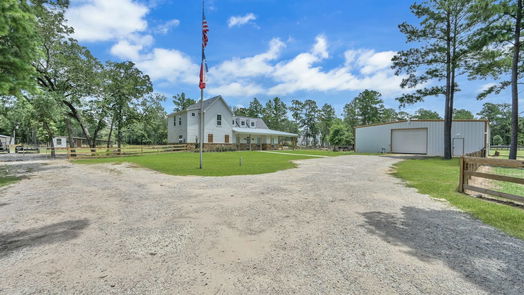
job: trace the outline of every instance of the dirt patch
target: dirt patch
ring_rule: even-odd
[[[223,294],[334,294],[367,293],[439,294],[490,293],[520,294],[524,276],[524,242],[510,237],[441,202],[437,202],[404,186],[401,181],[387,174],[388,169],[399,159],[370,156],[340,156],[342,157],[298,161],[299,168],[261,175],[221,177],[169,176],[150,170],[133,168],[127,164],[79,165],[58,161],[35,168],[29,177],[0,191],[0,293],[88,293]]]

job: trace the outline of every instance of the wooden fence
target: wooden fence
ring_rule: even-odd
[[[460,161],[460,167],[459,192],[471,191],[481,193],[506,199],[519,202],[524,202],[524,175],[524,161],[515,160],[497,159],[474,157],[462,157]]]
[[[187,144],[178,144],[176,145],[169,145],[147,146],[125,146],[120,148],[111,147],[109,148],[105,147],[89,148],[56,148],[55,151],[58,154],[66,152],[68,159],[97,158],[126,156],[135,155],[152,154],[159,153],[172,152],[187,151]]]

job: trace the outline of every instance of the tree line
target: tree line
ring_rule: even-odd
[[[64,15],[69,0],[2,0],[0,6],[0,132],[10,134],[17,133],[26,142],[51,142],[53,136],[66,134],[71,140],[74,136],[82,137],[93,147],[102,140],[107,142],[116,141],[119,147],[122,143],[164,143],[167,138],[166,113],[161,104],[167,97],[154,92],[150,78],[129,61],[117,62],[101,62],[72,37],[73,29],[67,25]],[[467,112],[454,110],[455,94],[461,90],[458,80],[462,77],[469,79],[491,79],[497,82],[476,97],[480,100],[508,89],[511,91],[511,104],[497,105],[509,125],[497,117],[493,124],[492,133],[511,145],[510,158],[515,158],[521,132],[518,107],[520,80],[524,71],[521,41],[523,0],[420,0],[411,5],[411,12],[419,19],[417,24],[403,23],[398,26],[410,47],[397,53],[392,60],[392,67],[403,79],[400,86],[409,91],[397,98],[401,107],[422,101],[429,96],[440,96],[444,98],[444,136],[445,158],[451,158],[451,127],[453,118],[471,116]],[[350,144],[354,126],[407,118],[438,117],[434,112],[422,109],[411,115],[385,107],[379,92],[367,89],[346,105],[340,117],[335,116],[334,107],[328,104],[320,106],[313,100],[292,100],[289,106],[276,96],[263,105],[257,99],[248,107],[235,110],[238,114],[264,118],[270,128],[291,131],[300,131],[307,145],[326,145],[328,141]],[[484,108],[494,108],[485,104]]]
[[[521,44],[523,5],[523,0],[422,0],[411,5],[411,12],[420,20],[417,25],[403,23],[399,25],[399,29],[406,37],[406,42],[414,46],[398,52],[392,59],[393,65],[397,75],[405,75],[400,87],[413,90],[397,98],[401,105],[410,104],[422,101],[429,96],[444,96],[444,118],[445,122],[444,135],[445,158],[451,158],[451,131],[455,93],[461,90],[457,79],[461,76],[471,79],[493,79],[498,82],[481,93],[476,98],[480,100],[509,88],[511,89],[510,142],[510,159],[516,159],[519,133],[519,114],[518,110],[519,82],[524,71],[521,55],[523,50]]]
[[[423,120],[442,120],[441,116],[436,112],[422,108],[411,114],[404,111],[397,111],[392,108],[386,108],[379,92],[371,90],[364,90],[344,106],[342,114],[338,116],[333,106],[327,103],[319,106],[315,100],[309,99],[305,100],[291,99],[289,106],[281,98],[277,97],[270,99],[264,104],[257,98],[253,98],[247,107],[232,107],[234,115],[263,119],[267,125],[271,129],[299,134],[301,138],[299,144],[310,146],[349,146],[354,144],[354,128],[358,126],[414,119]],[[197,101],[188,97],[183,92],[174,96],[173,102],[174,106],[173,112],[182,111]],[[476,119],[470,111],[463,109],[454,110],[454,119]]]
[[[58,135],[67,135],[69,143],[74,147],[73,137],[81,137],[89,146],[94,147],[103,140],[108,146],[114,140],[120,148],[122,143],[164,143],[167,137],[166,114],[161,104],[166,98],[162,95],[153,92],[153,86],[149,76],[143,73],[131,61],[117,62],[102,62],[95,58],[88,49],[82,46],[72,36],[74,31],[66,22],[64,14],[69,2],[61,0],[33,0],[29,1],[11,0],[3,0],[0,7],[0,98],[2,102],[0,112],[0,133],[15,134],[26,143],[48,142],[53,147],[52,138]]]

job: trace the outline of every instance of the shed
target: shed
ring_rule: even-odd
[[[431,156],[444,156],[444,120],[409,120],[407,121],[402,121],[356,127],[355,132],[355,151],[365,153],[379,153],[383,152],[405,154],[419,154]],[[484,150],[489,151],[489,122],[486,120],[454,120],[452,124],[452,156],[457,157],[466,154]]]

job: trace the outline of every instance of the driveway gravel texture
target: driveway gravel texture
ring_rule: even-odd
[[[522,294],[524,287],[524,241],[509,236],[442,202],[420,194],[389,174],[392,165],[401,159],[375,156],[342,156],[298,161],[298,168],[263,175],[216,177],[172,176],[126,164],[77,165],[64,161],[37,162],[28,164],[13,162],[5,165],[31,165],[30,176],[0,190],[0,294],[331,294]]]

